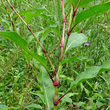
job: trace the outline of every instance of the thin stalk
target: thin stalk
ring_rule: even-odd
[[[74,17],[75,13],[73,4],[71,8],[70,19],[70,23],[68,24],[70,24],[68,28],[68,31],[71,29],[73,21],[75,16]],[[73,18],[72,16],[73,14]]]
[[[73,23],[76,14],[81,0],[79,0],[78,4],[77,5],[76,9],[74,10],[74,6],[72,6],[72,8],[71,8],[71,13],[70,13],[70,23],[69,23],[68,32],[67,32],[67,39],[66,39],[65,47],[64,47],[63,55],[62,55],[62,58],[64,55],[65,54],[66,48],[67,47],[67,44],[69,39],[69,37],[73,29],[74,29],[74,27],[77,25],[74,25],[71,29],[72,23]],[[70,92],[71,89],[67,91],[64,95],[61,96],[58,101],[60,101],[66,94]],[[62,66],[61,64],[59,65],[59,69],[58,69],[58,76],[59,76],[61,69]],[[63,8],[63,2],[62,2],[62,8]],[[63,15],[63,18],[64,18],[64,15]],[[71,18],[71,16],[73,17]],[[72,12],[73,11],[73,13]],[[62,0],[63,1],[63,0]],[[63,12],[64,13],[64,12]],[[73,14],[73,15],[72,15]]]
[[[62,7],[63,19],[63,28],[62,39],[60,47],[61,45],[61,55],[60,62],[63,58],[63,54],[64,42],[65,29],[65,25],[66,21],[64,9],[64,1],[62,0]]]
[[[55,86],[55,90],[54,99],[54,110],[57,110],[57,106],[59,103],[59,97],[58,92],[58,88],[59,87]]]
[[[73,21],[74,19],[74,18],[76,15],[78,8],[80,4],[80,1],[82,0],[79,0],[79,1],[76,8],[73,13]],[[76,25],[75,25],[71,28],[70,33],[71,33],[74,28]]]
[[[75,10],[74,11],[74,6],[72,6],[72,9],[70,10],[73,10],[72,21],[71,19],[71,15],[72,11],[71,11],[70,16],[70,19],[71,21],[69,25],[68,29],[66,42],[64,48],[63,56],[64,56],[66,49],[69,38],[69,36],[70,36],[72,31],[75,27],[77,24],[75,25],[71,28],[73,22],[77,12],[78,8],[80,4],[80,1],[82,0],[79,0],[79,1]]]
[[[54,105],[54,110],[57,110],[57,106],[59,103],[59,96],[58,91],[59,79],[59,75],[61,68],[60,64],[59,67],[58,72],[55,76],[54,83],[55,90],[54,99],[54,103],[53,101]],[[63,20],[63,28],[62,39],[60,44],[61,48],[61,55],[60,62],[63,58],[63,54],[64,42],[65,26],[66,20],[66,19],[64,11],[64,1],[62,0],[62,6]]]
[[[60,75],[62,68],[62,64],[60,64],[58,70],[58,77],[59,79]]]
[[[61,101],[61,100],[66,94],[70,92],[70,91],[69,89],[66,93],[59,98],[59,101]]]
[[[42,50],[47,58],[53,70],[53,71],[55,75],[56,71],[47,53],[45,49],[38,39],[35,35],[32,30],[28,25],[23,19],[17,12],[14,8],[9,1],[10,0],[7,0],[7,1],[10,6],[10,7],[21,20],[27,27],[28,29],[34,37],[35,39],[42,49]]]
[[[10,13],[9,13],[5,4],[3,1],[4,0],[1,0],[2,4],[3,4],[6,11],[8,15],[11,22],[12,28],[13,26],[13,31],[17,32],[16,31],[16,28],[14,24],[13,20],[10,15]]]
[[[57,108],[58,107],[54,106],[54,110],[57,110]]]

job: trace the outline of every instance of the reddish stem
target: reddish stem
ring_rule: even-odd
[[[65,18],[64,7],[64,1],[62,0],[62,7],[63,19],[63,27],[62,40],[60,45],[61,49],[61,55],[60,62],[63,58],[63,54],[64,42],[65,29],[66,17]]]
[[[74,9],[73,7],[73,13],[72,22],[70,23],[73,23],[74,18],[76,15],[78,8],[80,4],[80,1],[82,0],[79,0],[79,1],[75,10]],[[71,33],[74,28],[77,24],[73,26],[69,31]]]
[[[66,94],[70,92],[70,91],[69,89],[66,93],[59,98],[59,101],[61,101],[61,100]]]

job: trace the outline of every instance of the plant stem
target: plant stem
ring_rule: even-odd
[[[62,39],[60,47],[61,45],[61,55],[60,62],[63,58],[63,53],[64,43],[64,39],[65,29],[65,25],[66,21],[64,9],[64,1],[62,0],[62,7],[63,19],[63,28]]]
[[[72,31],[76,25],[75,25],[71,28],[73,22],[76,14],[81,0],[79,0],[79,1],[75,10],[74,11],[74,6],[72,6],[70,16],[70,21],[67,34],[67,37],[64,49],[62,57],[63,59],[66,49],[69,38],[70,35]],[[60,63],[58,71],[58,77],[60,74],[60,70],[61,72],[62,65]],[[70,92],[71,89],[69,90],[63,95],[59,98],[59,102],[68,92]],[[63,14],[63,18],[65,18],[64,13],[63,4],[64,6],[63,1],[64,0],[62,0],[62,4]],[[65,23],[63,21],[64,24],[63,25],[65,26]],[[65,28],[64,26],[63,30],[63,32]],[[72,20],[71,18],[72,15]],[[73,12],[73,13],[72,14],[72,12]],[[63,39],[63,36],[62,37]]]
[[[12,28],[13,26],[13,31],[17,32],[16,31],[16,28],[14,24],[13,20],[10,15],[10,13],[9,13],[5,4],[3,1],[4,0],[1,0],[2,4],[3,4],[6,11],[8,15],[11,22]]]
[[[59,98],[59,101],[61,101],[61,100],[66,94],[70,92],[70,91],[69,89],[66,93]]]
[[[10,6],[10,7],[21,20],[27,27],[28,29],[34,37],[35,38],[37,42],[40,46],[42,49],[42,50],[47,58],[53,70],[54,73],[55,71],[55,69],[47,53],[45,49],[38,39],[35,35],[32,30],[28,25],[23,19],[17,12],[14,8],[9,1],[10,0],[7,0],[7,1]]]
[[[79,0],[79,1],[75,10],[74,11],[74,6],[72,6],[70,16],[70,21],[71,20],[69,25],[68,29],[66,42],[64,48],[63,56],[64,56],[66,49],[69,38],[69,37],[71,34],[71,33],[77,24],[75,25],[71,28],[73,22],[77,12],[79,5],[81,0]],[[73,15],[72,15],[72,11],[73,11]],[[71,15],[72,17],[72,21],[71,19]]]
[[[58,107],[54,106],[54,110],[57,110],[57,108]]]
[[[55,90],[54,99],[54,110],[57,110],[57,106],[59,103],[59,97],[58,92],[58,88],[59,87],[55,86]]]

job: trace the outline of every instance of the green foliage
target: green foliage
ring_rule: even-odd
[[[110,9],[110,2],[103,4],[101,4],[97,5],[90,8],[84,11],[83,11],[76,16],[75,22],[74,26],[75,25],[83,21],[84,20],[85,20],[90,17],[95,16],[96,16],[101,13],[103,13]]]
[[[8,110],[6,105],[1,105],[0,103],[0,109],[3,110]]]
[[[72,6],[74,6],[74,10],[78,6],[79,0],[64,0],[64,8],[66,20],[65,30],[63,30],[63,23],[62,4],[61,0],[22,0],[16,1],[12,0],[11,3],[15,9],[28,24],[28,25],[32,30],[35,35],[39,40],[45,49],[47,54],[55,68],[56,72],[59,76],[59,85],[56,89],[53,85],[53,83],[49,76],[49,73],[55,82],[55,76],[53,73],[52,67],[50,66],[49,61],[40,47],[24,24],[21,22],[19,17],[15,14],[6,1],[5,2],[8,12],[5,9],[2,3],[0,2],[0,42],[0,110],[40,110],[47,110],[55,109],[53,103],[56,97],[54,97],[58,92],[59,98],[66,93],[67,90],[72,90],[62,98],[58,104],[57,109],[62,110],[72,110],[76,109],[95,110],[108,110],[110,106],[110,41],[109,34],[110,29],[110,25],[109,21],[110,17],[110,4],[109,0],[81,0],[75,16],[72,16],[73,12]],[[61,48],[62,32],[65,31],[65,37],[64,47],[67,52],[63,52],[64,59],[60,61],[61,55]],[[68,26],[72,27],[72,25],[75,26],[70,35],[68,40],[67,47],[65,45],[67,33],[69,30]],[[13,22],[15,26],[15,33],[13,31]],[[73,21],[72,23],[68,20],[73,17]],[[86,45],[87,42],[92,45]]]
[[[45,102],[48,109],[49,110],[51,110],[53,107],[53,101],[54,93],[54,89],[51,79],[50,80],[49,76],[46,71],[45,68],[41,67],[41,72],[43,73],[39,74],[38,79],[38,80],[41,84],[43,89],[44,97]]]
[[[44,8],[40,8],[42,9],[38,9],[32,12],[33,11],[22,11],[19,13],[21,16],[25,16],[25,21],[28,22],[33,18],[37,16],[37,15],[41,15],[43,12],[48,11]],[[18,15],[14,15],[14,18],[18,17],[16,16]]]
[[[79,74],[75,81],[72,82],[70,89],[71,89],[76,86],[80,83],[88,79],[90,79],[96,77],[98,73],[103,72],[101,71],[106,71],[110,70],[110,66],[107,65],[110,65],[110,61],[105,61],[107,62],[103,62],[105,63],[101,66],[95,66],[91,67],[86,71]]]
[[[87,38],[88,39],[84,34],[80,33],[72,33],[69,38],[69,39],[66,50],[67,51],[73,48],[74,47],[80,46],[84,43],[87,42]]]
[[[47,68],[45,59],[43,57],[36,54],[30,51],[29,52],[27,45],[28,47],[28,43],[25,41],[27,40],[25,40],[16,33],[14,32],[0,32],[2,36],[11,40],[17,44],[19,46],[27,53],[23,55],[26,55],[26,57],[30,57],[31,54],[31,57],[35,58],[35,59],[41,63],[45,68]]]

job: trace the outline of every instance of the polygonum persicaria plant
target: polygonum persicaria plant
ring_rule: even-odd
[[[44,58],[32,52],[31,53],[27,47],[28,45],[26,41],[27,40],[22,39],[16,32],[16,28],[9,12],[3,0],[1,0],[10,19],[12,27],[14,32],[0,32],[2,35],[12,40],[13,41],[23,49],[30,58],[30,56],[36,59],[44,68],[43,73],[47,72],[50,79],[51,80],[50,83],[52,83],[55,90],[53,91],[54,95],[51,96],[53,101],[54,110],[57,110],[58,105],[63,97],[68,93],[70,92],[72,88],[73,88],[83,81],[88,79],[93,78],[100,72],[102,68],[108,69],[109,68],[110,70],[110,67],[104,66],[106,65],[101,66],[97,66],[89,68],[88,70],[79,74],[77,74],[76,80],[71,82],[70,89],[69,87],[66,93],[61,96],[60,97],[58,89],[60,85],[61,87],[60,80],[60,74],[61,74],[63,70],[63,66],[65,63],[69,63],[71,61],[80,61],[80,59],[74,57],[66,60],[65,59],[66,52],[75,47],[80,46],[81,46],[84,42],[86,46],[90,46],[91,45],[88,41],[87,37],[83,33],[82,26],[81,29],[77,32],[81,32],[80,33],[74,32],[74,28],[80,23],[85,20],[95,15],[96,16],[100,13],[106,11],[110,9],[110,2],[105,3],[96,5],[93,6],[88,9],[85,8],[87,5],[88,4],[93,2],[93,0],[89,1],[91,0],[67,0],[69,4],[65,4],[65,2],[68,3],[64,0],[58,0],[54,1],[59,3],[56,4],[59,5],[58,8],[60,5],[62,11],[62,15],[58,15],[63,17],[62,21],[63,25],[62,26],[62,33],[60,33],[61,37],[59,39],[60,45],[59,43],[60,49],[59,65],[57,69],[52,62],[44,46],[43,45],[36,36],[33,31],[27,23],[20,15],[13,6],[9,0],[6,0],[10,7],[13,11],[25,25],[30,32],[33,36],[38,44],[41,48],[46,58],[49,63],[50,67],[47,66]],[[46,91],[49,86],[49,83],[45,81],[44,80],[42,84],[43,84]],[[48,110],[52,110],[51,105],[49,105],[48,97],[47,100],[47,106]],[[68,14],[67,13],[65,10],[65,6],[68,5],[69,5]],[[46,75],[47,74],[42,74],[42,77],[44,77],[48,79]],[[29,63],[30,68],[33,70],[34,68]],[[79,65],[75,67],[76,71],[79,67]],[[53,74],[50,73],[50,71],[52,68]],[[47,93],[46,97],[47,96],[50,96],[48,95],[52,93]],[[3,28],[0,28],[0,30],[3,30]],[[110,62],[105,62],[109,64]],[[94,71],[91,70],[95,69],[94,70]],[[14,37],[15,39],[12,38]]]

